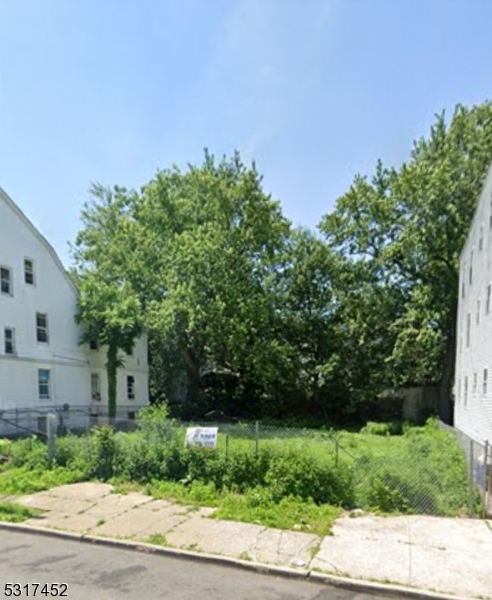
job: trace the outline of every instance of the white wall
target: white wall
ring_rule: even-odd
[[[479,200],[471,228],[460,259],[459,305],[458,310],[456,370],[455,379],[455,426],[477,441],[482,442],[486,440],[492,441],[492,296],[490,302],[490,312],[486,315],[487,287],[492,284],[492,229],[491,225],[492,205],[492,167],[491,167]],[[470,314],[470,342],[467,348],[467,314]],[[483,382],[484,368],[488,373],[486,393],[483,390]],[[465,402],[465,378],[468,378],[468,386],[467,397]],[[472,265],[472,283],[470,284],[470,265]],[[474,377],[475,373],[477,384],[474,391]],[[477,302],[480,302],[477,322]],[[482,237],[482,247],[480,250],[480,237]]]
[[[104,367],[105,361],[104,347],[99,351],[90,350],[88,346],[79,346],[80,331],[74,320],[77,300],[77,293],[53,250],[0,187],[0,265],[10,268],[13,275],[13,295],[7,295],[0,292],[0,409],[5,408],[70,404],[75,405],[88,405],[92,403],[91,392],[91,373],[99,373],[101,381],[101,404],[107,404],[107,385]],[[133,355],[125,358],[125,365],[118,373],[118,402],[122,405],[144,405],[148,403],[148,382],[147,341],[144,337],[137,342]],[[51,398],[47,400],[38,398],[38,369],[49,369],[51,373]],[[36,312],[47,313],[49,323],[49,344],[38,343],[36,333]],[[16,352],[14,357],[5,353],[4,332],[6,327],[14,327]],[[24,258],[32,259],[35,267],[35,286],[24,281]],[[129,374],[135,377],[135,400],[127,400],[126,389],[126,379]]]

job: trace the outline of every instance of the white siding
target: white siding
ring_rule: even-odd
[[[0,265],[10,268],[13,276],[13,295],[0,294],[0,409],[18,408],[68,404],[79,406],[91,406],[91,373],[99,373],[101,381],[101,401],[96,404],[107,404],[107,385],[104,367],[105,361],[104,347],[99,351],[90,350],[88,346],[79,346],[80,330],[74,321],[77,299],[77,292],[52,248],[0,187]],[[118,404],[141,406],[148,403],[148,384],[147,339],[143,337],[137,342],[133,356],[124,357],[125,366],[118,371]],[[38,396],[38,369],[49,369],[51,373],[51,399],[41,401]],[[49,340],[47,344],[38,342],[36,332],[36,312],[48,314]],[[4,330],[9,327],[15,330],[15,355],[5,354]],[[34,285],[24,282],[24,259],[33,260],[35,280]],[[135,377],[136,398],[132,402],[126,399],[126,379],[129,374]]]
[[[455,426],[474,439],[480,442],[487,440],[492,441],[492,388],[490,379],[492,372],[492,298],[490,309],[487,315],[487,287],[492,284],[492,212],[492,166],[478,203],[471,228],[460,259],[459,305],[458,310],[456,371],[455,380]],[[467,347],[467,316],[470,315],[470,339]],[[486,368],[488,376],[487,388],[484,394],[483,378]],[[465,381],[469,381],[467,399],[465,406]],[[480,317],[478,323],[476,317],[478,302],[480,307]],[[473,274],[470,284],[470,268]],[[475,376],[477,384],[475,389],[474,383]]]

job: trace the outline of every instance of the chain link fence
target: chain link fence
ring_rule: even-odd
[[[282,457],[294,461],[301,456],[307,469],[319,465],[342,470],[347,476],[347,484],[353,488],[353,500],[351,508],[417,514],[484,517],[492,514],[492,449],[487,442],[480,444],[458,431],[441,424],[439,430],[427,430],[420,428],[410,428],[401,435],[376,435],[263,425],[258,422],[237,423],[204,421],[186,422],[168,420],[161,427],[166,427],[170,436],[184,443],[188,427],[217,427],[215,452],[228,460],[236,454],[269,455],[272,461]],[[118,430],[131,433],[138,428],[138,406],[119,406],[115,420],[108,419],[107,407],[102,406],[95,409],[85,406],[40,407],[36,409],[19,409],[0,412],[0,437],[36,435],[41,438],[46,435],[47,413],[54,412],[58,419],[58,434],[88,434],[94,426],[110,423]],[[164,436],[147,437],[149,444],[163,444]]]
[[[58,418],[58,433],[62,434],[67,432],[76,433],[83,433],[89,431],[93,426],[109,423],[108,407],[103,405],[92,407],[86,405],[82,406],[64,404],[55,406],[49,405],[25,408],[0,409],[0,437],[14,438],[35,435],[42,438],[46,436],[47,430],[47,414],[54,413]],[[134,405],[117,406],[116,418],[110,422],[116,429],[126,431],[135,431],[139,407]]]
[[[492,446],[489,441],[479,442],[469,436],[463,432],[441,422],[439,424],[441,429],[455,436],[456,440],[463,452],[466,460],[469,488],[480,495],[482,515],[480,516],[487,517],[492,516]],[[472,510],[472,506],[470,506],[470,513]]]

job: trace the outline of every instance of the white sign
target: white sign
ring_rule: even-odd
[[[218,427],[189,427],[186,432],[185,447],[193,447],[216,448],[217,444]]]

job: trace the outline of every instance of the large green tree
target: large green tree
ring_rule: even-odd
[[[437,116],[428,136],[420,139],[415,143],[409,160],[399,168],[385,168],[379,162],[372,178],[357,176],[349,191],[338,200],[335,210],[323,218],[320,227],[330,247],[342,259],[347,273],[360,268],[365,275],[349,289],[347,309],[356,315],[355,329],[362,332],[371,321],[375,325],[380,319],[386,330],[372,336],[372,344],[382,337],[387,350],[379,366],[371,372],[382,387],[389,384],[400,385],[436,380],[440,383],[441,417],[448,421],[451,417],[451,392],[455,357],[459,258],[492,155],[492,104],[488,102],[469,109],[459,105],[449,120],[444,113]],[[374,301],[367,311],[361,311],[361,305],[367,298],[363,292],[364,285],[381,294],[390,312],[381,311],[381,302]]]
[[[82,215],[83,228],[79,233],[72,251],[76,263],[72,274],[79,291],[79,295],[76,321],[82,325],[81,343],[95,342],[106,350],[106,367],[108,383],[108,410],[110,419],[116,417],[117,397],[117,370],[123,363],[122,353],[130,353],[137,337],[142,334],[144,323],[141,303],[127,276],[129,265],[128,257],[130,238],[128,232],[131,224],[126,209],[128,198],[125,190],[116,188],[112,191],[95,184],[91,190],[91,201],[85,205]]]
[[[155,350],[178,353],[172,360],[175,378],[180,368],[186,372],[187,396],[211,409],[223,390],[219,408],[236,413],[257,410],[274,384],[279,364],[286,359],[283,348],[274,335],[275,313],[268,282],[289,235],[289,223],[281,214],[279,204],[263,191],[261,178],[254,166],[246,168],[238,155],[219,161],[206,152],[203,164],[183,172],[176,168],[159,172],[130,203],[132,249],[126,257],[133,264],[127,275],[142,299]]]

